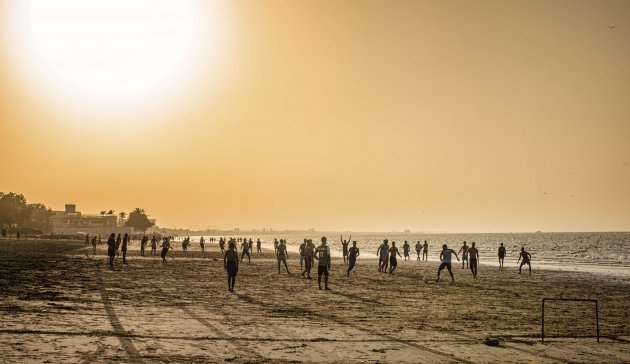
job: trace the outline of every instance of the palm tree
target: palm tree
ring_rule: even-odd
[[[104,211],[103,209],[100,213],[101,215],[105,215],[106,213],[105,209]]]
[[[119,215],[119,224],[122,225],[123,225],[125,219],[127,215],[125,212],[120,212]]]
[[[139,208],[135,208],[133,212],[139,214],[145,214],[145,209]]]

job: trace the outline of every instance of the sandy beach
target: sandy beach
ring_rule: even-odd
[[[330,281],[331,291],[318,291],[317,281],[300,278],[298,255],[290,255],[288,263],[293,275],[279,274],[272,251],[253,255],[252,263],[240,265],[235,293],[229,293],[220,253],[215,244],[203,253],[196,251],[170,251],[167,264],[161,264],[159,256],[140,257],[135,241],[126,266],[117,258],[114,270],[108,269],[104,245],[100,246],[95,254],[81,242],[39,241],[0,241],[0,309],[3,318],[0,330],[0,356],[5,363],[68,363],[153,362],[176,363],[231,362],[340,362],[479,363],[630,362],[630,280],[626,277],[536,269],[531,276],[518,274],[514,265],[501,269],[481,265],[478,280],[454,263],[456,283],[452,285],[447,275],[435,283],[437,262],[399,261],[398,271],[392,276],[378,272],[372,253],[361,256],[351,277],[346,277],[342,259],[334,259]],[[541,342],[541,300],[546,297],[586,298],[599,300],[600,344],[595,339],[595,314],[593,305],[588,303],[546,303],[546,342]],[[484,344],[485,338],[498,338],[498,346]]]

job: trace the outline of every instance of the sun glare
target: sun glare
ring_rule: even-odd
[[[154,96],[180,86],[185,74],[189,74],[201,37],[197,2],[184,0],[33,0],[13,2],[12,12],[13,28],[10,32],[18,60],[18,66],[27,76],[56,97],[62,97],[73,102],[97,102],[110,105],[117,103],[137,104],[140,99]]]

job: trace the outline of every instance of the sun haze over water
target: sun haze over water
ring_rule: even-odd
[[[0,167],[0,191],[25,193],[29,200],[59,209],[72,202],[83,212],[144,207],[160,226],[240,228],[314,228],[323,230],[492,232],[497,231],[628,231],[630,222],[630,2],[624,1],[392,1],[128,1],[4,1],[0,1]]]

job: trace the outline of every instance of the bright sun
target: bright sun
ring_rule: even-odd
[[[200,42],[200,28],[194,2],[186,0],[39,0],[24,1],[14,2],[12,21],[14,25],[13,42],[19,56],[18,64],[29,77],[54,93],[70,95],[75,99],[103,100],[109,103],[147,97],[176,86],[183,73],[191,72],[189,67]]]

